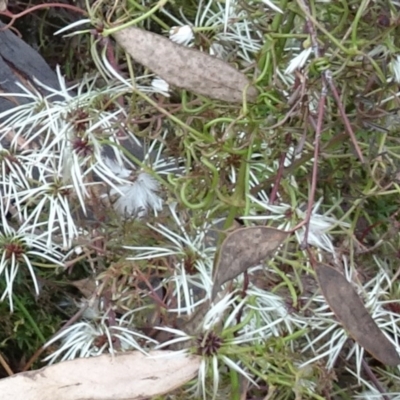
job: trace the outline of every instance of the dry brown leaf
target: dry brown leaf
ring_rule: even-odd
[[[81,293],[84,297],[88,299],[92,297],[95,293],[97,288],[96,281],[95,279],[90,277],[91,278],[85,278],[80,280],[72,281],[70,283],[71,285],[76,287]]]
[[[216,260],[213,280],[214,282],[211,299],[214,299],[220,289],[222,284],[237,277],[239,274],[256,265],[273,253],[283,242],[290,233],[273,228],[259,226],[257,227],[247,227],[236,230],[228,235],[222,243],[217,260]]]
[[[196,376],[202,359],[198,356],[189,356],[170,351],[155,351],[150,353],[151,357],[137,352],[122,353],[115,356],[107,355],[90,358],[82,358],[46,367],[39,370],[22,373],[0,380],[0,391],[2,399],[22,400],[137,400],[165,394],[179,387]]]
[[[358,343],[375,358],[384,364],[390,366],[397,366],[400,362],[400,358],[395,348],[392,344],[379,328],[365,307],[362,301],[353,287],[340,272],[329,266],[322,264],[318,264],[315,269],[321,290],[331,309],[343,326],[354,340]]]
[[[198,94],[229,102],[241,103],[243,98],[243,92],[247,91],[247,101],[254,101],[257,97],[257,91],[254,86],[249,86],[249,82],[246,76],[224,61],[194,49],[181,46],[162,36],[138,28],[130,27],[119,31],[113,34],[115,39],[133,59],[146,67],[173,86],[191,91]]]

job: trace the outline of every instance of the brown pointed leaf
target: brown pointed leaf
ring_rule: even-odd
[[[162,36],[138,28],[130,27],[119,31],[113,34],[115,39],[134,60],[145,66],[173,86],[191,91],[198,94],[229,102],[242,103],[243,91],[247,91],[247,98],[250,102],[257,98],[257,91],[253,86],[249,87],[249,81],[245,75],[224,61],[194,49],[181,46]]]
[[[318,264],[315,269],[322,292],[328,303],[331,309],[352,338],[376,359],[389,366],[397,366],[400,362],[400,358],[394,346],[382,332],[366,309],[362,301],[353,287],[339,271],[329,266],[322,264]]]
[[[251,267],[255,266],[272,254],[283,242],[290,233],[273,228],[259,226],[257,227],[249,227],[238,229],[228,235],[223,242],[220,249],[219,254],[214,266],[214,283],[212,293],[212,299],[214,299],[223,284],[228,281],[233,279]]]
[[[42,368],[41,370],[20,373],[8,378],[0,380],[0,387],[1,399],[26,400],[137,400],[163,395],[179,387],[195,377],[200,366],[201,356],[191,356],[171,351],[155,351],[150,353],[151,357],[136,351],[114,355],[102,355],[98,357],[77,359]]]
[[[72,281],[70,283],[71,285],[76,287],[81,293],[84,297],[88,299],[92,297],[94,295],[97,288],[96,284],[96,280],[94,278],[90,277],[91,278],[85,278],[80,280]]]

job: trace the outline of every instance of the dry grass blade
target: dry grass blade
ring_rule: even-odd
[[[196,376],[200,363],[200,357],[194,356],[188,356],[171,351],[153,351],[149,357],[139,352],[122,353],[114,356],[106,355],[90,358],[82,358],[64,362],[35,371],[21,373],[0,381],[0,391],[2,399],[24,400],[112,400],[131,400],[149,398],[167,393],[179,387]]]
[[[168,39],[154,33],[131,27],[121,30],[114,34],[116,40],[134,60],[145,66],[173,86],[191,91],[195,93],[228,102],[241,103],[243,98],[243,92],[246,91],[247,100],[254,101],[257,96],[257,90],[249,84],[247,77],[227,63],[221,60],[194,49],[185,47],[174,43]]]
[[[368,312],[355,290],[352,286],[340,272],[329,266],[321,264],[318,264],[315,269],[322,292],[333,312],[353,339],[358,343],[375,358],[384,364],[390,366],[397,366],[400,362],[400,358],[395,348],[379,328]]]
[[[256,265],[273,253],[283,242],[290,233],[273,228],[260,226],[258,227],[248,227],[239,229],[229,234],[225,239],[221,246],[214,268],[214,283],[212,293],[212,299],[214,299],[220,289],[222,284],[237,277],[239,274]]]

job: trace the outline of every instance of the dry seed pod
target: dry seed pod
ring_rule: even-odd
[[[318,281],[324,296],[331,309],[352,338],[375,358],[384,364],[390,366],[397,366],[400,362],[400,358],[394,346],[382,332],[366,309],[363,303],[350,282],[337,270],[329,266],[322,264],[318,264],[315,268]]]
[[[228,102],[241,103],[245,92],[248,101],[254,101],[257,97],[257,91],[253,86],[249,86],[249,81],[245,75],[224,61],[194,49],[181,46],[162,36],[138,28],[130,27],[119,31],[113,34],[115,39],[133,59],[146,67],[173,86],[191,91],[195,93]]]

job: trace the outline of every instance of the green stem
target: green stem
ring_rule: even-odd
[[[165,22],[156,16],[155,15],[151,15],[151,18],[160,26],[164,29],[167,30],[171,29],[170,28]],[[128,3],[132,4],[130,5],[138,9],[142,12],[146,12],[147,8],[139,4],[132,0],[128,0]]]
[[[155,108],[169,119],[187,131],[194,140],[207,143],[211,143],[215,140],[210,136],[205,135],[199,132],[193,128],[181,121],[181,120],[170,113],[146,95],[140,91],[133,87],[132,89],[136,95],[140,97]]]
[[[298,299],[295,288],[290,280],[286,275],[285,273],[280,270],[281,269],[274,267],[272,264],[272,266],[275,271],[285,283],[291,295],[292,299],[292,303],[293,307],[297,308]],[[272,291],[275,292],[275,290]]]
[[[185,113],[198,115],[204,111],[209,107],[213,104],[212,103],[208,101],[195,108],[190,108],[188,107],[187,96],[187,91],[183,89],[182,94],[182,109]]]
[[[208,161],[205,157],[201,157],[201,161],[205,166],[211,170],[212,174],[212,178],[210,186],[207,190],[207,193],[202,200],[197,203],[190,203],[187,197],[187,191],[190,180],[185,181],[182,185],[180,189],[180,197],[182,201],[186,207],[193,210],[196,209],[200,209],[204,208],[206,211],[210,207],[213,199],[215,191],[217,187],[219,178],[218,172],[214,165]]]
[[[356,15],[352,24],[352,36],[351,34],[353,48],[357,48],[357,37],[358,25],[363,14],[370,0],[363,0],[359,6]]]
[[[231,392],[231,399],[234,400],[240,400],[241,396],[240,395],[240,386],[237,372],[231,368],[230,371]]]
[[[154,13],[167,4],[169,0],[160,0],[155,6],[148,11],[141,15],[141,16],[126,23],[115,27],[113,28],[106,29],[101,33],[104,37],[108,36],[114,33],[132,26],[136,25],[140,22],[151,17]]]
[[[288,0],[281,0],[279,6],[283,13],[276,13],[271,25],[271,30],[274,32],[278,32],[280,27],[282,26],[282,22],[285,11],[287,8]]]
[[[337,47],[347,55],[353,56],[361,53],[357,50],[357,48],[348,49],[342,45],[342,43],[338,40],[326,29],[325,29],[323,25],[318,22],[314,16],[308,13],[306,9],[305,9],[300,5],[301,8],[306,17],[323,33],[324,33],[331,42]]]
[[[240,204],[244,201],[248,202],[248,199],[246,199],[249,187],[245,185],[249,185],[248,184],[249,165],[246,158],[242,158],[242,160],[239,171],[238,178],[235,190],[231,200],[232,207],[230,208],[229,213],[225,221],[224,229],[228,229],[232,224],[237,214]],[[246,203],[246,209],[248,209],[248,205]],[[252,146],[249,146],[249,152],[250,150]]]
[[[23,314],[27,320],[30,324],[33,330],[37,335],[43,344],[47,341],[46,340],[44,336],[35,321],[30,314],[18,297],[13,294],[13,300],[17,305],[19,309]]]
[[[297,14],[293,11],[289,11],[287,19],[285,25],[284,24],[283,34],[289,35],[294,25],[294,20]],[[286,44],[286,39],[287,38],[283,37],[279,39],[278,44],[275,48],[275,58],[278,63],[280,62],[282,54],[285,48]]]

